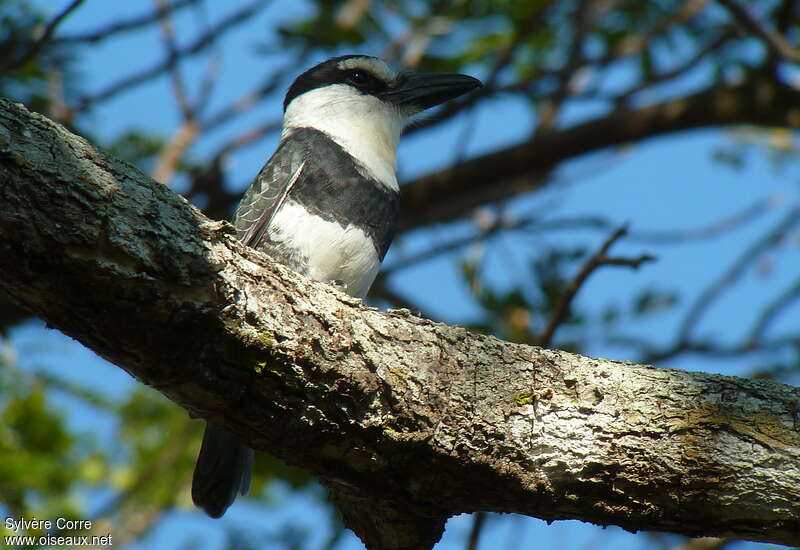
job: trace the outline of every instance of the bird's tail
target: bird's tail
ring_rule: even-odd
[[[237,437],[220,427],[207,423],[201,447],[194,471],[192,485],[192,498],[196,506],[200,507],[212,518],[221,517],[236,498],[237,493],[246,494],[250,487],[253,458],[253,450],[241,443]]]

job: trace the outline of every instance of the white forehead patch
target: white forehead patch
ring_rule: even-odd
[[[343,70],[362,69],[370,72],[385,82],[390,82],[394,80],[396,75],[384,61],[378,58],[370,57],[356,57],[341,61],[336,65],[339,69]]]

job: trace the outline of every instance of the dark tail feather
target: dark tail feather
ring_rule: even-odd
[[[234,435],[223,429],[208,422],[194,472],[192,486],[192,498],[196,506],[200,507],[212,518],[221,517],[236,498],[237,493],[246,494],[250,487],[253,457],[253,450],[241,443]]]

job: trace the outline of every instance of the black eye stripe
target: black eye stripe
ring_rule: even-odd
[[[357,81],[366,81],[368,77],[364,72],[356,70],[354,70],[349,72],[349,77],[354,80]]]
[[[367,70],[361,69],[348,69],[343,72],[343,82],[352,86],[365,93],[375,93],[386,89],[387,85],[380,79]]]
[[[359,85],[363,85],[376,83],[377,80],[374,76],[367,72],[362,70],[355,69],[347,71],[346,76],[347,80],[354,84]]]
[[[316,89],[335,84],[344,84],[364,94],[379,94],[387,90],[389,86],[383,79],[382,69],[378,66],[376,75],[369,65],[380,62],[377,58],[360,55],[346,55],[329,59],[307,70],[296,78],[287,91],[283,105],[285,111],[292,100],[305,93]],[[360,73],[354,81],[350,77],[354,71]],[[355,60],[363,59],[366,66],[361,66]],[[364,83],[360,80],[365,77]]]

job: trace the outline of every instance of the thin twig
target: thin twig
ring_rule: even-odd
[[[552,1],[538,3],[538,8],[534,10],[522,20],[515,22],[515,26],[514,33],[508,46],[498,54],[493,66],[484,82],[484,86],[494,87],[501,72],[512,60],[515,53],[526,40],[537,31],[545,28],[544,19],[550,7],[557,2]]]
[[[209,103],[220,73],[222,64],[222,56],[217,52],[213,52],[210,57],[200,85],[198,94],[194,104],[194,111],[197,117],[205,111]]]
[[[615,104],[621,105],[630,100],[632,96],[650,88],[657,84],[682,76],[695,67],[710,54],[719,49],[731,39],[734,33],[732,28],[723,28],[719,35],[705,46],[699,49],[691,56],[673,69],[656,74],[624,91],[613,98]]]
[[[215,113],[210,115],[202,122],[202,126],[205,131],[213,129],[252,109],[263,99],[276,91],[282,82],[286,72],[282,69],[272,73],[268,76],[253,90],[243,95]]]
[[[617,226],[611,220],[602,217],[592,216],[556,219],[542,221],[538,215],[528,215],[514,220],[504,220],[500,217],[491,225],[476,234],[458,238],[442,243],[409,257],[396,259],[381,270],[386,275],[403,270],[474,243],[487,241],[502,231],[523,231],[527,234],[536,234],[549,231],[584,229],[608,231]],[[758,200],[740,211],[701,227],[668,231],[643,230],[631,231],[625,236],[627,241],[651,244],[672,245],[717,237],[742,227],[774,208],[778,201],[773,197]]]
[[[172,67],[178,60],[201,52],[213,45],[217,38],[232,28],[247,21],[254,15],[266,7],[268,0],[255,0],[229,15],[217,23],[212,28],[202,34],[189,44],[178,49],[175,56],[168,56],[150,67],[127,76],[108,86],[95,94],[83,96],[77,103],[76,111],[83,111],[91,104],[107,100],[123,92],[157,77]]]
[[[184,119],[189,120],[194,118],[193,110],[186,86],[180,70],[179,60],[174,28],[171,20],[168,0],[155,0],[156,5],[159,12],[159,26],[161,30],[162,37],[162,41],[171,65],[170,67],[171,81],[175,98]]]
[[[796,344],[796,338],[777,338],[769,342],[760,340],[770,321],[782,309],[782,305],[774,303],[765,310],[756,322],[749,336],[740,344],[724,348],[698,339],[693,333],[697,325],[716,299],[733,285],[759,256],[775,245],[790,231],[800,223],[800,205],[796,205],[769,231],[758,239],[741,253],[730,267],[708,286],[697,298],[686,315],[674,344],[666,348],[658,350],[646,345],[640,345],[642,356],[640,360],[650,364],[664,361],[686,352],[695,352],[710,355],[728,356],[772,349],[779,349],[787,345]],[[791,298],[793,287],[787,291],[787,296]],[[634,339],[628,339],[629,346]]]
[[[744,28],[759,38],[767,45],[769,49],[782,58],[792,63],[800,63],[800,51],[784,39],[784,37],[778,33],[772,31],[751,15],[747,10],[734,0],[718,0]]]
[[[479,511],[473,514],[473,521],[465,550],[477,550],[481,534],[487,518],[487,513]]]
[[[744,273],[747,267],[765,251],[775,245],[787,232],[800,223],[800,205],[793,206],[785,217],[780,220],[776,226],[747,248],[729,268],[706,288],[696,300],[684,319],[677,340],[676,348],[680,347],[682,342],[689,341],[692,332],[712,303]]]
[[[694,228],[673,230],[674,231],[639,231],[631,232],[627,237],[628,241],[644,242],[652,244],[681,244],[688,241],[707,239],[723,235],[744,226],[777,207],[781,201],[774,196],[757,200],[743,209],[730,215],[715,221],[708,225]]]
[[[625,266],[637,269],[645,262],[655,261],[655,257],[645,254],[639,256],[635,258],[609,257],[607,253],[611,246],[627,233],[627,226],[623,226],[613,232],[606,240],[595,254],[587,260],[573,280],[569,282],[553,311],[546,327],[536,339],[536,345],[542,347],[548,347],[556,330],[569,316],[573,300],[588,278],[598,267],[605,265],[614,265]]]
[[[212,157],[214,160],[223,159],[236,150],[255,143],[271,133],[276,132],[281,129],[281,122],[273,120],[264,122],[255,127],[249,128],[222,145]]]
[[[85,0],[73,0],[46,25],[46,26],[40,37],[16,60],[2,67],[0,72],[6,73],[16,69],[24,65],[33,58],[50,39],[52,35],[61,22],[82,4]]]
[[[222,55],[216,44],[217,37],[215,35],[211,41],[212,52],[211,53],[199,87],[199,91],[195,100],[193,110],[196,119],[198,119],[208,106],[214,89],[218,80],[222,64]],[[211,29],[205,9],[196,11],[202,18],[201,25],[204,33],[209,33]]]
[[[590,27],[594,19],[595,4],[594,0],[579,0],[576,5],[572,25],[572,39],[568,49],[566,61],[561,70],[558,89],[543,101],[537,112],[537,123],[534,134],[540,134],[553,129],[564,102],[570,94],[570,85],[574,77],[584,64],[584,54],[586,38]]]
[[[557,2],[552,0],[543,4],[524,19],[517,22],[515,33],[507,47],[499,54],[482,87],[462,99],[448,102],[438,110],[435,117],[430,117],[417,121],[405,130],[405,135],[410,135],[429,126],[439,124],[453,117],[465,109],[469,109],[481,99],[494,95],[500,88],[497,87],[497,81],[502,70],[513,60],[514,54],[523,43],[536,31],[544,27],[544,19],[550,6]],[[387,55],[391,56],[390,50],[386,50]]]
[[[451,101],[438,110],[435,117],[429,117],[418,121],[406,129],[405,134],[410,135],[454,117],[466,108],[486,98],[504,93],[516,93],[520,92],[533,93],[536,86],[543,82],[548,82],[554,78],[564,82],[569,68],[565,66],[554,70],[543,70],[535,71],[525,77],[504,86],[497,86],[496,80],[500,72],[512,59],[515,46],[513,42],[507,53],[501,53],[495,66],[484,83],[484,87],[477,90],[460,100]],[[710,0],[687,0],[679,9],[659,20],[657,24],[636,35],[630,35],[617,46],[598,57],[584,59],[581,67],[590,67],[595,71],[603,70],[613,63],[638,54],[649,45],[653,37],[669,30],[672,26],[686,22],[700,12]],[[533,16],[546,15],[550,2]],[[532,29],[540,29],[541,23],[527,26]]]
[[[158,156],[153,174],[154,179],[165,184],[169,183],[186,151],[197,138],[199,134],[199,126],[196,121],[195,110],[190,99],[186,85],[180,70],[178,51],[175,39],[175,34],[170,15],[170,7],[167,0],[155,0],[160,16],[159,20],[164,46],[171,64],[170,72],[173,94],[183,120],[182,124],[171,140],[162,148]]]
[[[434,258],[443,254],[457,250],[471,244],[483,241],[494,235],[501,230],[511,230],[519,228],[528,223],[533,223],[532,219],[527,219],[516,222],[505,222],[499,221],[477,234],[455,239],[436,246],[407,258],[395,260],[381,271],[385,274],[389,274],[409,268],[420,263]]]
[[[289,62],[279,67],[264,78],[255,89],[248,92],[221,109],[205,118],[201,124],[203,131],[208,131],[228,122],[234,118],[247,112],[256,106],[264,99],[277,90],[284,82],[288,73],[304,65],[311,52],[311,48],[305,47]]]
[[[91,43],[99,42],[119,33],[136,30],[149,25],[159,19],[159,9],[154,10],[154,11],[122,21],[118,21],[100,29],[79,34],[70,35],[57,37],[53,39],[53,43],[57,44],[86,42]],[[200,0],[175,0],[170,6],[170,11],[174,13],[183,8],[198,2]]]
[[[610,51],[607,55],[613,58],[625,57],[637,54],[653,43],[656,36],[664,33],[674,26],[688,22],[696,15],[702,11],[711,0],[686,0],[677,10],[673,11],[658,19],[653,26],[638,34],[630,34],[620,41],[620,43]]]
[[[657,365],[685,353],[696,354],[720,359],[729,358],[741,359],[746,356],[768,352],[775,352],[788,349],[796,349],[798,342],[798,334],[790,334],[766,340],[762,340],[754,344],[748,337],[737,343],[727,345],[723,345],[711,339],[693,339],[665,349],[658,349],[649,341],[638,336],[628,335],[616,335],[608,341],[618,346],[624,346],[636,349],[639,355],[631,358],[636,363]]]
[[[154,180],[168,185],[186,151],[197,138],[199,134],[199,127],[195,121],[187,118],[175,133],[171,140],[162,147],[159,153],[152,176]]]
[[[755,323],[748,339],[749,345],[756,347],[763,339],[764,335],[770,326],[780,315],[784,311],[795,303],[800,297],[800,278],[776,298],[762,311]]]

